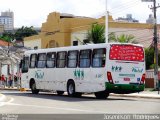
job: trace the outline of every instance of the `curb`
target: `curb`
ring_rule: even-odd
[[[28,89],[24,88],[0,88],[0,90],[10,90],[23,91],[28,91]]]
[[[131,94],[115,94],[111,93],[110,95],[112,96],[121,97],[130,97],[134,98],[132,97],[139,98],[143,98],[156,99],[160,99],[160,95],[158,96],[153,95],[153,96],[145,94],[135,94],[137,95]]]
[[[20,90],[20,88],[0,88],[0,90]]]

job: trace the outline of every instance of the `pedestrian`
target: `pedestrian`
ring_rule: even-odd
[[[2,82],[1,77],[0,75],[0,88],[2,86]]]
[[[17,84],[18,81],[17,72],[15,76],[14,74],[14,79],[15,87],[17,87],[18,82]]]
[[[1,79],[3,87],[5,88],[5,80],[6,82],[5,77],[2,73]]]
[[[12,76],[9,72],[8,80],[9,88],[12,87],[13,79],[12,80]]]

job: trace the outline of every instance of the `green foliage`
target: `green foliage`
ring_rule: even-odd
[[[38,34],[37,31],[36,32],[33,28],[33,26],[29,27],[25,27],[23,26],[17,30],[15,34],[14,34],[10,32],[5,32],[1,35],[3,36],[0,36],[0,39],[5,40],[3,41],[12,42],[10,41],[15,39],[18,40],[23,40],[24,37],[27,37]]]
[[[149,68],[152,69],[154,69],[155,65],[156,64],[151,64]]]
[[[101,25],[97,23],[93,23],[95,24],[92,24],[91,30],[88,31],[87,38],[89,41],[95,43],[95,44],[100,43],[105,43],[105,36],[104,32],[105,34],[105,29],[104,25]]]
[[[1,35],[3,36],[0,36],[0,40],[1,39],[7,42],[12,42],[10,41],[14,39],[14,34],[13,34],[10,32],[5,32]]]
[[[136,44],[139,43],[134,40],[135,37],[133,35],[129,34],[130,35],[121,34],[120,36],[116,36],[114,32],[113,32],[109,34],[109,42],[113,42],[111,41],[115,42],[126,43],[134,43]]]
[[[146,49],[145,50],[145,55],[146,65],[146,69],[150,69],[151,65],[152,65],[153,68],[153,65],[152,64],[154,64],[154,49],[152,48],[148,48]]]
[[[97,23],[93,23],[95,24],[92,24],[91,30],[88,31],[87,38],[89,41],[95,43],[95,44],[100,43],[105,43],[105,28],[104,26]],[[138,42],[135,40],[134,39],[135,37],[134,36],[130,34],[130,35],[121,34],[120,36],[116,36],[114,32],[110,32],[112,33],[109,33],[108,38],[109,42],[115,41],[113,42],[128,43],[133,43],[137,44]]]
[[[108,40],[109,42],[114,41],[116,41],[116,36],[114,32],[112,32],[108,34]]]
[[[23,40],[24,37],[27,37],[38,34],[37,31],[36,32],[33,28],[33,26],[29,27],[25,27],[23,26],[17,30],[15,34],[16,41],[17,40]]]

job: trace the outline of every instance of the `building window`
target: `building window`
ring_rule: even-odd
[[[68,68],[73,68],[77,67],[78,55],[78,51],[69,51],[68,53],[68,57],[67,64]]]
[[[32,54],[30,60],[30,68],[35,68],[36,66],[37,58],[37,54]]]
[[[56,53],[54,53],[50,52],[52,53],[47,53],[47,65],[46,63],[47,68],[54,68],[55,66],[56,57]]]
[[[35,46],[34,48],[35,50],[38,49],[38,46]]]
[[[39,54],[38,55],[37,68],[45,68],[46,66],[46,54],[45,53],[41,53]]]
[[[92,67],[104,67],[105,66],[106,54],[106,49],[104,48],[100,49],[95,49],[93,50],[92,59]]]
[[[84,68],[90,67],[90,65],[91,59],[90,61],[91,57],[91,50],[81,50],[80,53],[80,60],[79,67]]]
[[[64,68],[65,67],[66,59],[66,52],[58,52],[57,55],[57,68]]]
[[[78,41],[73,41],[73,46],[78,46]]]

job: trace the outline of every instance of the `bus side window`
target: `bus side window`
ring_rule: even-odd
[[[56,59],[56,53],[54,52],[49,52],[51,53],[47,53],[47,58],[46,67],[49,68],[54,68],[55,67]]]
[[[28,72],[29,64],[29,57],[24,57],[24,58],[21,63],[22,74],[23,73],[24,73]]]
[[[45,68],[46,66],[46,53],[39,53],[38,55],[37,68]]]
[[[80,57],[79,62],[79,67],[81,68],[85,68],[90,67],[91,59],[91,50],[90,49],[88,50],[82,50],[80,51],[80,55],[79,59]]]
[[[57,62],[56,67],[59,68],[64,68],[66,64],[66,58],[67,52],[65,51],[61,52],[57,52]]]
[[[30,60],[30,68],[35,68],[36,66],[37,58],[37,54],[32,54]]]
[[[102,49],[95,49],[93,50],[92,59],[92,67],[105,67],[106,53],[106,49],[104,48],[100,48]]]
[[[76,68],[77,67],[78,57],[78,51],[70,51],[68,52],[67,63],[67,67],[70,68]]]

